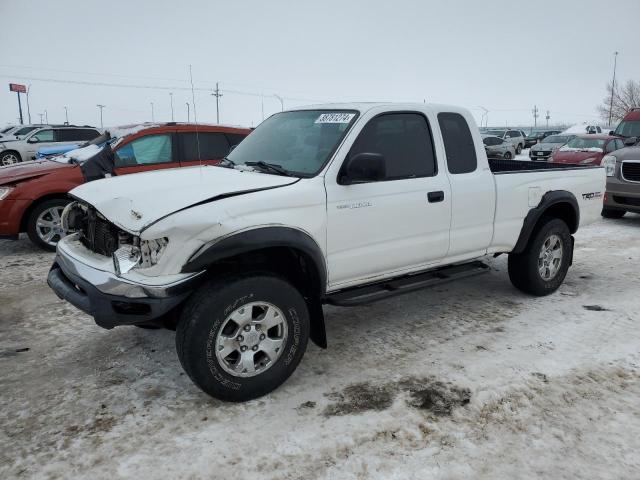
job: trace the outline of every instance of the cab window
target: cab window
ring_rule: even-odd
[[[172,161],[172,138],[171,134],[160,134],[156,135],[151,135],[139,138],[119,148],[115,151],[116,163],[116,167],[121,167],[141,165],[147,165],[167,163]]]
[[[448,169],[451,174],[458,174],[469,173],[475,171],[477,167],[477,160],[474,142],[467,122],[461,114],[452,112],[442,112],[438,114],[438,120],[442,133],[447,160]]]
[[[375,153],[380,154],[386,159],[386,174],[383,180],[393,180],[431,176],[435,175],[437,170],[432,138],[427,120],[422,114],[414,113],[399,113],[397,114],[386,114],[373,118],[362,130],[353,145],[349,153],[350,158],[360,153]]]

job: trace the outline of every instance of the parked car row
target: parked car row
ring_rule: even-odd
[[[97,137],[102,133],[98,128],[86,126],[62,125],[26,126],[23,130],[30,129],[25,135],[18,135],[14,138],[0,138],[0,165],[6,166],[24,161],[34,160],[40,148],[62,145],[75,145],[79,142],[86,142]]]
[[[94,167],[92,158],[108,140],[113,151],[114,163],[113,175],[122,175],[153,170],[217,163],[228,154],[232,147],[240,143],[251,130],[221,126],[168,123],[170,124],[131,125],[121,129],[123,133],[112,138],[108,135],[97,137],[98,130],[90,130],[85,134],[93,139],[82,148],[68,152],[64,155],[30,162],[18,163],[0,168],[0,199],[2,203],[0,210],[0,238],[17,238],[19,233],[26,232],[34,243],[44,249],[53,250],[63,234],[61,223],[62,210],[70,201],[67,194],[73,188],[87,181],[88,172]],[[69,128],[46,128],[55,135],[66,132]],[[41,135],[42,130],[35,130],[34,135]],[[29,146],[37,144],[26,142]],[[17,152],[24,152],[22,147]]]
[[[530,134],[525,137],[525,148],[528,148],[536,144],[541,142],[548,136],[557,134],[562,133],[558,130],[547,130],[545,131],[534,131],[530,132]]]

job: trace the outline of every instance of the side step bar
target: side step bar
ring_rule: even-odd
[[[354,306],[372,302],[419,289],[439,285],[454,280],[488,272],[490,267],[480,261],[474,261],[469,263],[445,267],[429,271],[386,280],[372,284],[347,289],[328,294],[324,299],[324,303],[339,306]]]

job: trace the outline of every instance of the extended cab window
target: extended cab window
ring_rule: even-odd
[[[447,160],[448,169],[451,174],[460,174],[469,173],[475,171],[477,167],[477,160],[474,142],[468,125],[463,116],[457,113],[449,112],[443,112],[438,114],[438,119],[444,142]]]
[[[206,132],[190,133],[178,133],[179,139],[180,161],[196,161],[200,159],[207,160],[224,158],[229,152],[230,146],[227,139],[223,133],[216,133]]]
[[[431,133],[427,120],[423,115],[416,113],[399,113],[397,114],[385,114],[372,119],[363,129],[354,143],[349,153],[349,157],[362,153],[373,153],[380,154],[385,158],[386,168],[386,175],[385,180],[394,180],[406,178],[422,177],[435,175],[437,170]]]
[[[116,166],[119,167],[167,163],[172,161],[172,138],[170,134],[160,134],[158,135],[151,135],[139,138],[115,150]]]

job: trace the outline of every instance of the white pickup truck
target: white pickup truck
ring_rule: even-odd
[[[70,234],[58,243],[57,255],[47,281],[58,295],[94,317],[97,324],[108,329],[120,325],[176,327],[176,346],[181,363],[195,384],[209,395],[238,402],[264,395],[284,382],[300,362],[309,338],[323,348],[326,344],[322,304],[350,306],[485,271],[481,256],[508,253],[509,278],[518,289],[537,296],[554,292],[563,281],[573,258],[573,236],[579,226],[600,217],[606,172],[598,167],[498,160],[488,162],[480,134],[469,111],[459,107],[425,104],[369,104],[319,105],[278,113],[266,120],[218,165],[157,171],[94,181],[71,190],[75,201],[63,213],[63,224]]]

